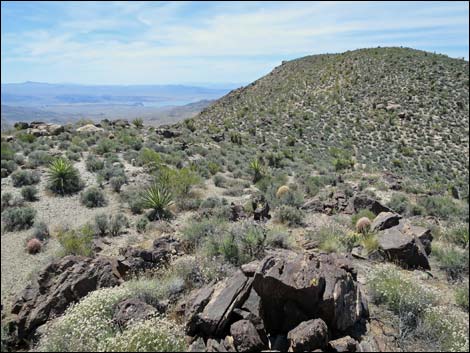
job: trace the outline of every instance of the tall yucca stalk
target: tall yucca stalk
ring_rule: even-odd
[[[74,168],[71,162],[66,159],[62,158],[55,158],[50,164],[47,172],[48,184],[48,188],[52,191],[61,195],[73,193],[79,191],[83,186],[81,182],[78,170]]]
[[[173,204],[173,198],[171,193],[166,189],[157,184],[154,184],[145,191],[142,198],[143,204],[145,208],[152,209],[152,212],[150,216],[151,219],[161,219],[167,217],[169,213],[168,207]]]

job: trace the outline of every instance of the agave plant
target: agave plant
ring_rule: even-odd
[[[157,184],[154,184],[145,191],[142,197],[143,204],[145,208],[152,209],[152,211],[148,218],[153,219],[160,219],[165,218],[169,216],[169,212],[168,207],[173,204],[172,195],[168,190],[164,188]]]
[[[77,192],[82,189],[83,185],[80,179],[80,176],[78,170],[74,168],[71,162],[66,159],[62,158],[56,158],[50,163],[47,174],[48,180],[48,188],[55,193],[63,195],[72,193]]]
[[[263,176],[263,169],[264,171],[263,165],[258,161],[260,160],[256,159],[252,161],[249,166],[253,173],[253,183],[255,183],[259,181]]]

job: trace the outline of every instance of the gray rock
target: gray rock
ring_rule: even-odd
[[[328,350],[332,351],[333,352],[360,352],[361,348],[358,342],[349,336],[347,336],[334,340],[328,342]]]
[[[259,333],[253,323],[247,320],[240,320],[231,325],[230,329],[230,333],[234,339],[234,343],[235,347],[238,352],[246,352],[259,351],[267,348],[267,338],[262,339]]]
[[[382,212],[394,212],[390,208],[386,207],[376,200],[373,199],[366,195],[357,195],[349,199],[349,203],[345,210],[345,213],[353,214],[358,212],[363,209],[368,209],[376,215],[380,214]]]
[[[113,317],[113,322],[120,327],[124,327],[131,321],[139,321],[147,319],[158,313],[156,308],[138,299],[132,298],[131,299],[127,299],[117,304]],[[164,312],[166,308],[161,306],[158,311],[159,312]]]

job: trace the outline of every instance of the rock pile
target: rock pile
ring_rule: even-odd
[[[261,261],[246,265],[231,277],[220,283],[205,287],[192,294],[186,306],[186,334],[191,337],[190,351],[236,351],[240,352],[272,350],[312,351],[316,349],[326,349],[330,346],[352,345],[359,347],[359,343],[348,335],[359,339],[368,315],[368,306],[359,284],[356,281],[356,274],[347,258],[331,254],[319,253],[306,253],[300,254],[290,251],[275,251]]]

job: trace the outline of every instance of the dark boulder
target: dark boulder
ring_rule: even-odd
[[[267,338],[261,338],[259,332],[251,321],[247,320],[240,320],[231,325],[230,329],[230,333],[233,338],[235,347],[238,352],[248,352],[259,351],[263,350],[267,348]]]
[[[18,122],[14,124],[14,128],[17,130],[24,130],[30,127],[30,125],[28,123],[24,122]]]
[[[60,316],[69,305],[78,301],[90,292],[100,288],[116,286],[122,282],[120,268],[116,260],[100,257],[92,259],[80,256],[66,256],[50,264],[38,274],[37,279],[33,284],[27,286],[23,292],[17,297],[11,312],[17,316],[10,328],[15,331],[9,333],[15,337],[17,343],[30,339],[38,327],[47,322],[50,318]]]
[[[399,224],[399,222],[402,217],[401,215],[391,212],[381,212],[372,222],[370,230],[374,232],[375,231],[384,230],[395,226]]]
[[[132,299],[127,299],[117,304],[113,317],[113,322],[120,327],[125,327],[129,322],[133,321],[133,322],[147,319],[159,312],[163,313],[167,308],[163,305],[158,305],[158,309],[153,306],[148,304],[142,300],[131,298]]]
[[[349,199],[349,203],[345,210],[345,213],[352,214],[359,212],[360,210],[367,209],[374,213],[376,216],[382,212],[394,212],[391,209],[383,205],[379,202],[377,200],[373,199],[366,195],[357,195]]]
[[[326,324],[323,320],[319,319],[314,319],[302,322],[296,327],[290,331],[287,336],[290,344],[290,349],[294,352],[299,352],[312,351],[316,349],[320,349],[326,347],[328,340],[328,328]]]
[[[358,352],[362,351],[360,346],[358,342],[349,336],[345,336],[338,339],[334,340],[328,342],[328,350],[334,352]]]

